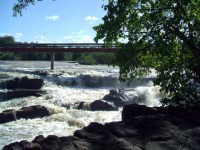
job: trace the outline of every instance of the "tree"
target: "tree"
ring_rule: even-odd
[[[170,95],[170,99],[163,100],[162,102],[167,103],[174,102],[179,103],[182,101],[189,103],[194,102],[198,100],[197,91],[195,86],[200,84],[200,4],[200,0],[109,0],[108,3],[102,6],[107,13],[103,18],[103,23],[93,28],[97,33],[95,39],[97,43],[99,39],[104,39],[104,42],[108,45],[115,43],[119,45],[121,49],[116,53],[114,64],[120,67],[120,79],[132,81],[135,77],[147,75],[150,71],[151,68],[155,68],[158,74],[155,84],[160,85],[163,91],[164,91]]]
[[[15,40],[13,36],[5,35],[7,36],[0,37],[0,44],[11,44],[15,43]]]
[[[104,42],[108,45],[114,43],[118,44],[121,48],[118,52],[115,57],[114,65],[118,65],[120,68],[120,79],[132,81],[135,77],[144,76],[150,72],[150,68],[155,68],[158,73],[158,77],[154,84],[160,85],[165,92],[170,94],[172,102],[180,103],[182,100],[189,103],[198,100],[197,93],[195,86],[200,84],[200,25],[199,27],[200,19],[200,0],[109,0],[108,3],[102,6],[107,13],[103,18],[104,23],[93,28],[97,33],[95,40],[104,39]],[[18,0],[18,2],[13,8],[15,17],[18,14],[22,15],[22,10],[26,8],[30,3],[34,4],[36,0]],[[168,100],[162,102],[170,102],[169,98]]]
[[[17,60],[19,59],[19,55],[16,54],[12,52],[0,52],[0,60],[8,60],[12,59]],[[0,37],[0,44],[11,44],[15,43],[15,40],[13,36],[11,36],[8,35]]]

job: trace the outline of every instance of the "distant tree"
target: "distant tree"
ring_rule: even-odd
[[[77,60],[80,64],[93,65],[97,63],[95,59],[90,55],[86,54],[82,54]]]
[[[121,48],[116,55],[114,64],[120,66],[120,79],[132,81],[135,77],[147,75],[152,67],[156,69],[158,77],[155,83],[161,86],[163,91],[170,94],[170,99],[166,99],[162,102],[167,103],[174,102],[179,103],[183,101],[190,103],[198,100],[197,93],[195,86],[200,83],[200,0],[109,0],[108,3],[102,6],[107,13],[103,18],[104,23],[93,28],[97,33],[95,40],[103,39],[107,45],[114,43],[118,44]]]
[[[93,54],[89,54],[96,60],[97,64],[112,64],[113,59],[114,55],[110,53],[109,54],[107,53],[91,53]]]
[[[11,52],[0,52],[0,60],[18,60],[19,59],[19,55],[15,55],[15,53]],[[15,43],[15,41],[14,37],[9,35],[5,35],[5,36],[0,37],[0,44],[11,44]]]
[[[63,60],[68,61],[72,60],[72,53],[67,53],[69,52],[64,53],[62,52],[58,52],[60,53],[56,53],[55,58],[57,60],[62,60],[65,61]]]
[[[79,52],[73,52],[72,56],[72,60],[75,61],[80,57],[81,57],[81,53]]]
[[[15,43],[15,40],[13,36],[5,35],[7,36],[4,36],[0,37],[0,44],[10,44]]]

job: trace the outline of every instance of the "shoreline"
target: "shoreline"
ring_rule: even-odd
[[[194,107],[189,110],[183,107],[169,107],[165,108],[159,107],[149,107],[142,105],[133,104],[129,105],[125,105],[122,112],[122,121],[103,124],[92,122],[87,126],[79,130],[75,131],[73,136],[57,137],[59,136],[51,135],[47,136],[46,138],[42,135],[37,136],[31,143],[25,140],[18,142],[11,143],[11,144],[4,147],[3,150],[11,149],[15,147],[20,149],[24,148],[28,150],[34,148],[39,150],[51,148],[50,149],[64,150],[65,149],[74,150],[78,149],[81,150],[85,149],[90,150],[100,150],[104,149],[119,150],[143,150],[156,149],[160,150],[181,149],[189,150],[193,149],[196,150],[200,148],[200,142],[199,144],[200,136],[200,105]]]

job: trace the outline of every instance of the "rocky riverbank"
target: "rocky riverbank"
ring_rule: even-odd
[[[37,136],[33,141],[29,142],[25,140],[18,142],[13,143],[8,145],[3,148],[5,150],[17,149],[46,150],[91,150],[107,150],[105,149],[114,150],[176,150],[180,149],[189,150],[200,150],[200,105],[195,105],[189,108],[182,106],[177,107],[173,106],[163,107],[148,107],[143,105],[131,104],[129,105],[125,105],[122,112],[122,121],[103,124],[96,123],[94,122],[80,130],[75,131],[74,136],[59,137],[52,135],[45,137],[42,135]]]

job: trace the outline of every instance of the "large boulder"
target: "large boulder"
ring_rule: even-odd
[[[14,98],[24,97],[31,96],[36,96],[36,97],[40,96],[44,93],[46,92],[41,90],[24,89],[15,89],[17,90],[7,91],[0,91],[0,101],[5,101],[10,100]]]
[[[44,82],[43,79],[30,79],[27,77],[23,77],[21,78],[15,78],[11,80],[5,80],[7,81],[0,82],[0,89],[6,89],[8,90],[1,91],[0,94],[0,101],[10,100],[10,99],[22,97],[33,96],[42,96],[40,95],[46,91],[42,91],[39,89],[43,86]]]
[[[16,120],[16,113],[15,109],[9,109],[11,110],[6,110],[1,113],[0,114],[0,124],[6,123],[12,121]]]
[[[132,104],[128,105],[126,105],[123,107],[122,116],[122,121],[126,122],[130,122],[137,116],[150,115],[154,114],[158,114],[158,110],[156,108],[148,107],[144,105]]]
[[[95,101],[90,104],[90,107],[93,112],[94,111],[115,111],[119,109],[111,103],[109,103],[103,100],[97,100]]]
[[[112,85],[112,87],[118,84],[118,78],[115,76],[98,76],[84,75],[80,75],[80,79],[82,80],[82,85],[86,85],[84,86],[89,87],[95,88],[105,86],[103,87],[107,86],[105,87],[111,87]]]
[[[45,77],[49,75],[48,71],[37,70],[32,72],[32,73],[36,75],[42,76],[46,76]]]
[[[111,92],[110,93],[104,96],[103,99],[104,100],[108,102],[112,102],[114,104],[118,107],[122,107],[123,106],[129,102],[129,99],[125,94],[123,90],[124,89],[113,89],[109,91]]]
[[[0,84],[2,86],[0,86],[2,89],[6,89],[10,90],[15,89],[39,89],[43,86],[44,82],[43,79],[29,79],[29,78],[25,76],[26,77],[18,78],[13,78],[15,79],[5,81]]]
[[[72,108],[75,109],[83,110],[94,111],[115,111],[119,109],[114,105],[112,104],[114,103],[107,102],[103,100],[96,100],[93,102],[89,103],[81,101],[79,102],[75,102],[74,104],[70,104],[68,103],[61,105],[64,107],[68,109]]]
[[[0,124],[6,123],[11,121],[15,121],[15,120],[23,118],[26,119],[31,118],[29,119],[34,118],[41,118],[47,116],[51,115],[50,114],[49,110],[46,107],[38,105],[33,105],[35,106],[24,107],[22,108],[17,111],[14,109],[4,111],[1,113],[0,114]]]
[[[86,86],[86,87],[90,87],[94,88],[103,86],[103,81],[101,77],[95,76],[97,77],[93,76],[87,75],[83,75],[81,76],[82,82],[82,84]]]
[[[51,115],[50,114],[50,113],[46,107],[38,105],[33,105],[35,106],[25,107],[24,107],[20,109],[16,112],[16,115],[17,119],[23,118],[27,119],[30,118],[34,118],[38,117],[41,118],[47,116]]]

